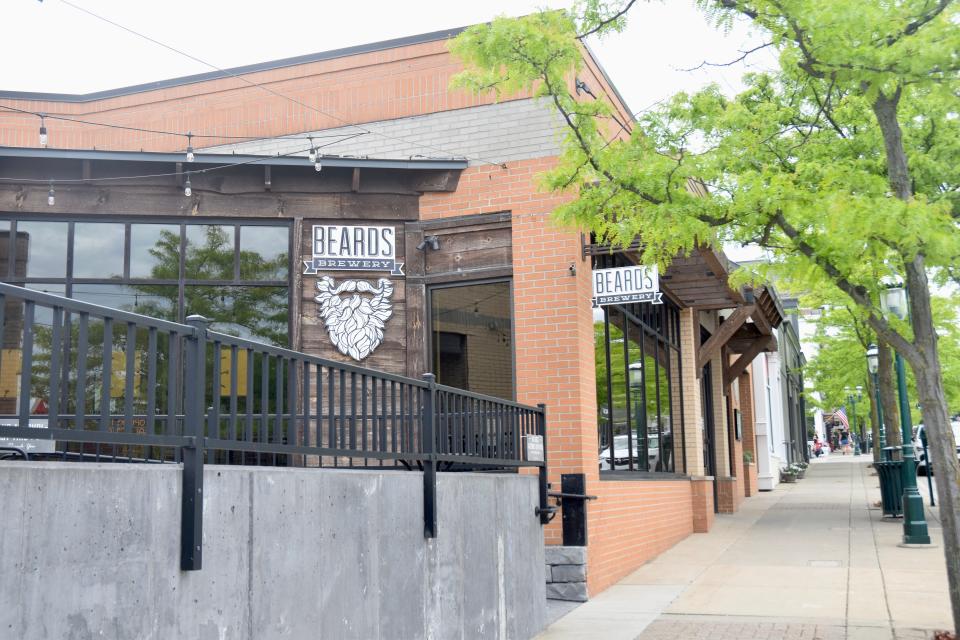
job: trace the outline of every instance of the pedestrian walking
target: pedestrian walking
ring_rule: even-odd
[[[843,432],[840,441],[840,445],[844,456],[850,451],[850,441],[849,432]]]

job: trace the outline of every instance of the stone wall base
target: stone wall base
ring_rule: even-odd
[[[546,595],[548,599],[582,602],[588,601],[587,582],[587,552],[586,547],[569,546],[545,546]]]

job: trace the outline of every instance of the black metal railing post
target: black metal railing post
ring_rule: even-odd
[[[426,538],[435,538],[437,534],[436,493],[436,448],[435,425],[436,383],[434,374],[427,373],[422,376],[428,386],[424,391],[422,413],[421,437],[423,461],[424,536]]]
[[[185,339],[185,399],[183,432],[186,442],[182,451],[183,467],[181,529],[181,570],[193,571],[202,569],[202,525],[204,453],[206,337],[209,321],[202,316],[192,315],[185,320],[194,330],[194,335]]]
[[[540,402],[537,407],[541,410],[537,415],[537,435],[541,435],[543,446],[543,464],[539,468],[539,494],[540,508],[539,513],[541,525],[545,525],[550,522],[555,511],[548,506],[548,493],[549,487],[548,478],[546,420],[546,404]]]

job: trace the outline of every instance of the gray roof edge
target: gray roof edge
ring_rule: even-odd
[[[596,65],[606,82],[611,88],[621,104],[628,113],[631,122],[636,122],[636,118],[634,113],[608,74],[606,70],[593,50],[585,41],[581,41],[584,47]]]
[[[0,147],[0,158],[43,158],[54,159],[176,163],[187,164],[183,153],[121,151],[83,150],[15,147]],[[464,159],[390,159],[326,156],[321,158],[324,165],[332,167],[426,170],[461,170],[467,168],[469,162]],[[194,160],[188,167],[207,165],[307,166],[306,156],[283,156],[240,154],[211,154],[197,153]]]
[[[10,91],[0,90],[0,98],[23,100],[55,101],[70,103],[79,103],[111,98],[236,76],[361,54],[447,39],[457,36],[469,27],[453,28],[326,51],[279,59],[275,60],[141,84],[82,94]]]

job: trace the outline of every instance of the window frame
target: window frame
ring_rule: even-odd
[[[73,287],[79,285],[117,285],[128,286],[145,285],[178,286],[178,296],[176,308],[177,321],[184,323],[186,288],[193,286],[264,287],[285,287],[287,291],[287,310],[293,309],[294,281],[294,225],[291,219],[275,219],[223,217],[195,217],[160,216],[76,214],[49,214],[0,212],[0,221],[9,222],[6,272],[4,282],[21,286],[52,285],[63,286],[65,297],[73,297]],[[62,223],[67,225],[66,267],[64,277],[35,277],[15,275],[16,252],[14,248],[19,222],[39,222]],[[123,273],[121,277],[96,278],[74,276],[75,250],[75,226],[77,224],[99,223],[123,225]],[[130,276],[132,260],[131,251],[132,225],[177,225],[180,231],[178,278],[156,279]],[[229,279],[188,279],[184,277],[184,260],[186,253],[188,226],[212,226],[233,227],[233,277]],[[287,279],[241,280],[239,260],[242,227],[286,227]],[[286,348],[291,346],[294,328],[294,318],[288,312]]]
[[[601,478],[647,478],[668,477],[686,473],[686,459],[685,424],[682,377],[682,361],[683,349],[680,334],[680,306],[665,297],[661,306],[642,303],[601,306],[603,320],[592,323],[602,322],[604,328],[602,336],[606,375],[602,381],[600,368],[596,368],[597,386],[605,382],[607,390],[606,402],[602,404],[598,394],[597,403],[598,464]],[[640,358],[644,361],[651,355],[655,363],[653,383],[658,427],[657,434],[659,447],[658,464],[664,460],[664,409],[669,408],[668,421],[671,437],[670,467],[662,470],[648,469],[647,456],[633,455],[635,444],[628,436],[628,463],[618,467],[615,457],[616,449],[614,427],[614,370],[623,367],[628,435],[633,433],[636,417],[631,414],[636,403],[629,380],[630,346],[632,336],[639,337]],[[625,255],[619,253],[594,256],[592,269],[628,266],[635,264]],[[623,341],[622,352],[613,353],[610,327],[615,325],[610,318],[611,310],[616,310],[623,318]],[[640,386],[642,402],[648,403],[647,391],[648,379],[647,367],[642,367],[643,381]],[[612,449],[610,458],[602,457],[604,436],[610,437],[608,447]],[[673,394],[670,383],[672,374],[680,379]],[[605,407],[609,417],[606,427],[601,419],[601,412]],[[666,377],[666,389],[660,384],[662,375]],[[664,355],[664,363],[659,362],[660,354]],[[595,336],[594,353],[598,344]]]

